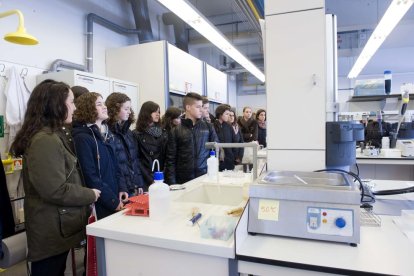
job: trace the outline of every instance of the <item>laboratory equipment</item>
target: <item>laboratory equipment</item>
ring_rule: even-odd
[[[127,198],[129,202],[125,207],[127,210],[124,215],[141,216],[149,216],[149,198],[148,194],[142,194],[140,195]]]
[[[348,175],[337,173],[305,172],[292,171],[269,171],[250,186],[250,194],[248,220],[248,232],[252,234],[264,234],[293,237],[355,244],[360,242],[360,212],[361,192],[355,183],[349,179]]]
[[[398,148],[401,152],[401,156],[406,157],[413,157],[414,155],[414,141],[412,140],[397,140],[397,150]]]
[[[341,169],[349,171],[349,166],[354,165],[356,158],[356,154],[355,147],[356,141],[364,141],[364,128],[362,124],[349,121],[343,121],[341,122],[326,122],[326,167],[329,168]]]

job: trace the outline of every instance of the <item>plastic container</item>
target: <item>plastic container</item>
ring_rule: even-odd
[[[155,220],[162,220],[166,218],[169,212],[170,206],[170,190],[168,185],[164,183],[164,176],[162,172],[154,172],[154,183],[149,188],[149,213],[150,219]]]
[[[386,95],[391,93],[391,87],[392,75],[390,70],[385,70],[387,71],[384,71],[385,90]]]
[[[381,144],[382,145],[381,148],[384,149],[389,149],[390,145],[390,141],[389,137],[385,136],[386,137],[382,137]]]
[[[218,160],[216,156],[215,155],[215,151],[213,150],[210,151],[210,156],[207,161],[207,174],[210,180],[217,180],[218,174]]]
[[[202,238],[217,239],[226,241],[230,238],[234,231],[238,221],[238,217],[224,216],[211,216],[205,221],[200,225],[200,234]]]

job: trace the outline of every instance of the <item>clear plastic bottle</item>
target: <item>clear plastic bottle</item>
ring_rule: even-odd
[[[207,161],[207,174],[210,180],[217,180],[218,174],[218,160],[216,156],[215,155],[215,151],[213,150],[210,151],[210,156]]]
[[[170,190],[168,185],[164,183],[164,176],[162,172],[154,172],[154,182],[149,188],[149,215],[152,220],[161,220],[166,218],[168,214],[170,206]]]

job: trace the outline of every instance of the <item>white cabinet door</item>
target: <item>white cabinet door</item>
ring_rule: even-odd
[[[110,87],[110,83],[108,79],[89,76],[87,75],[77,73],[75,76],[75,85],[82,86],[86,88],[91,92],[96,92],[102,95],[104,100],[105,100],[107,96],[111,93]]]
[[[324,8],[325,0],[275,0],[271,1],[266,1],[265,10],[265,14],[266,16],[274,14],[284,13],[288,12],[306,10],[318,8]]]
[[[170,91],[186,93],[191,92],[195,92],[201,95],[203,94],[203,62],[196,58],[172,45],[168,44],[168,61],[169,83],[169,87]]]
[[[135,85],[124,83],[117,81],[112,81],[112,92],[117,92],[125,94],[131,99],[131,106],[135,114],[136,120],[140,109],[139,96],[139,89],[137,85]]]
[[[326,96],[325,71],[326,54],[325,37],[325,17],[323,9],[270,16],[266,18],[266,26],[267,30],[266,37],[266,69],[267,103],[267,120],[269,121],[267,133],[269,149],[325,149],[325,100]]]
[[[227,74],[222,72],[211,66],[210,65],[206,65],[206,70],[207,92],[207,96],[210,100],[221,103],[227,103],[228,101],[227,97],[228,91],[227,87],[228,83],[227,78]]]

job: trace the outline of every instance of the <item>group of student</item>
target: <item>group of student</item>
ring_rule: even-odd
[[[17,134],[10,150],[14,156],[23,156],[23,181],[25,193],[24,209],[28,248],[28,260],[32,262],[31,275],[63,275],[66,265],[66,259],[70,248],[76,247],[85,238],[85,228],[90,211],[90,204],[95,203],[97,218],[101,219],[122,209],[129,197],[145,192],[153,182],[152,163],[156,158],[160,163],[160,169],[165,172],[165,181],[169,184],[182,184],[206,173],[209,151],[205,146],[206,142],[244,142],[257,141],[265,147],[265,137],[260,143],[260,129],[266,130],[265,111],[260,109],[257,113],[257,120],[253,119],[251,107],[244,107],[243,116],[236,121],[234,112],[229,105],[219,105],[216,110],[215,118],[211,118],[208,109],[208,101],[196,93],[187,93],[183,99],[184,114],[179,108],[169,107],[161,121],[159,105],[151,101],[145,102],[140,109],[135,129],[131,131],[131,126],[134,122],[134,114],[130,99],[126,94],[113,93],[104,100],[101,94],[76,88],[71,89],[66,83],[46,80],[36,86],[29,99],[22,128]],[[225,149],[220,155],[220,170],[233,169],[235,165],[242,163],[243,151],[239,149]]]

